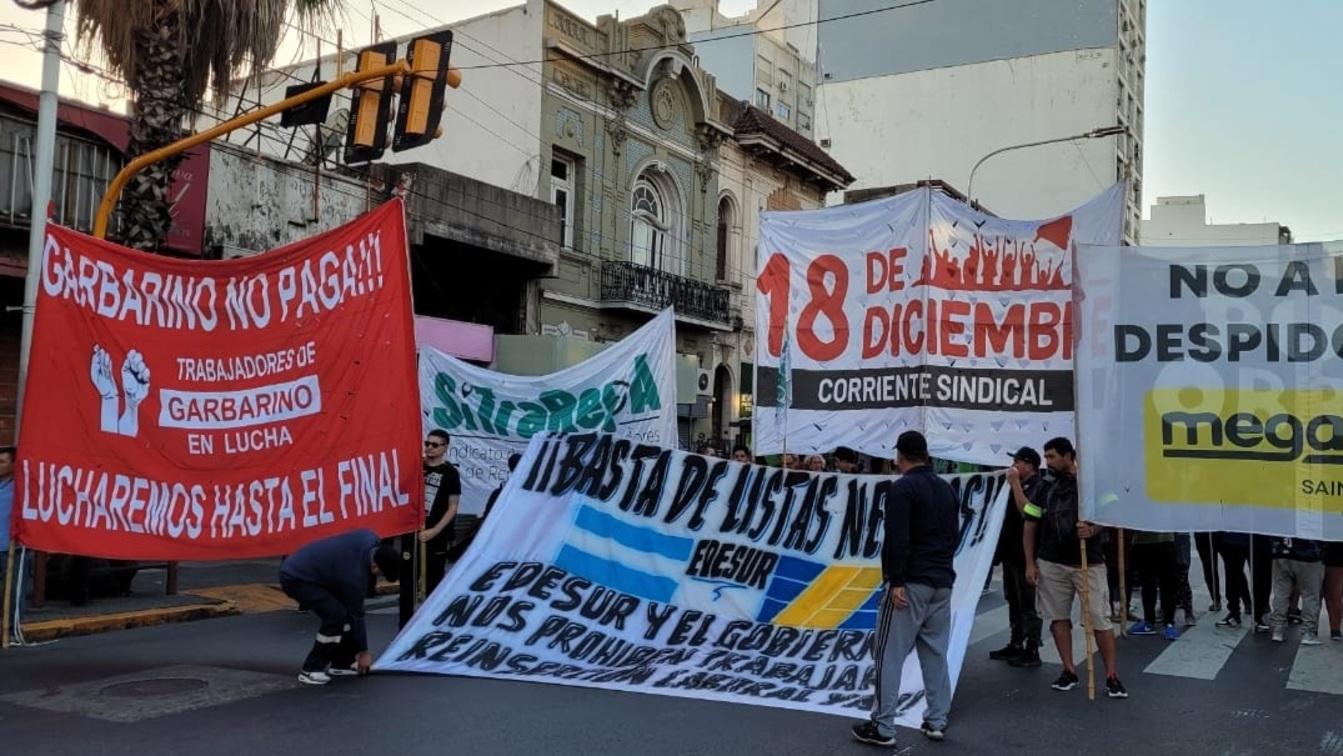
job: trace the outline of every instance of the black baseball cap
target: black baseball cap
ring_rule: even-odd
[[[897,439],[896,450],[907,458],[916,459],[926,459],[928,455],[928,448],[926,439],[922,433],[913,430],[901,433]]]
[[[1026,462],[1038,468],[1042,465],[1042,460],[1039,454],[1034,449],[1024,446],[1014,453],[1010,454],[1013,460]]]

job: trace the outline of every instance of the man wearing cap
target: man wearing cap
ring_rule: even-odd
[[[380,544],[378,536],[372,530],[360,529],[311,542],[284,560],[279,574],[282,591],[298,602],[300,608],[313,612],[322,620],[313,647],[304,662],[298,677],[299,681],[311,685],[327,684],[332,676],[367,674],[372,663],[368,648],[364,616],[364,599],[377,575],[382,574],[388,581],[397,582],[401,556],[393,546]]]
[[[1023,539],[1024,528],[1023,513],[1030,509],[1038,508],[1035,503],[1043,500],[1047,484],[1040,473],[1041,457],[1033,448],[1023,447],[1012,455],[1013,463],[1006,473],[1011,490],[1011,498],[1007,507],[997,549],[997,558],[1003,566],[1003,592],[1008,605],[1011,630],[1010,641],[1004,648],[989,652],[990,659],[1007,661],[1012,667],[1039,667],[1041,663],[1038,653],[1042,623],[1036,608],[1036,590],[1026,579],[1026,563]]]
[[[871,719],[852,726],[852,735],[861,742],[881,746],[895,746],[894,723],[899,710],[901,673],[910,651],[917,649],[924,685],[927,706],[921,732],[932,740],[943,740],[950,705],[951,683],[946,659],[951,627],[951,598],[955,575],[953,564],[959,537],[959,504],[950,484],[933,472],[924,435],[909,430],[898,437],[896,464],[902,476],[893,482],[878,484],[873,495],[884,505],[884,536],[882,548],[882,570],[886,590],[882,598],[873,648],[876,665],[876,684]]]

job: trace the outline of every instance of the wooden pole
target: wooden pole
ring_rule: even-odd
[[[427,598],[426,594],[427,586],[427,547],[425,543],[417,538],[419,554],[419,565],[417,587],[417,592],[418,596],[417,605],[421,603]]]
[[[1086,539],[1079,537],[1079,541],[1081,557],[1081,566],[1082,618],[1084,630],[1084,643],[1086,654],[1088,701],[1095,701],[1095,682],[1093,652],[1093,632],[1089,614],[1090,599],[1089,576],[1089,570]]]
[[[1116,531],[1117,537],[1117,566],[1119,578],[1120,607],[1119,632],[1120,637],[1126,637],[1127,633],[1126,629],[1128,616],[1128,598],[1126,582],[1125,530],[1119,527]]]
[[[13,587],[16,582],[14,578],[15,554],[15,543],[8,544],[5,571],[5,583],[3,591],[3,619],[0,623],[0,648],[9,649],[11,638],[11,608],[13,600]]]

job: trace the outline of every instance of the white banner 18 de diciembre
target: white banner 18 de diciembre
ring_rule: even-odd
[[[1232,531],[1343,542],[1343,242],[1256,247],[1156,248],[1080,246],[1077,257],[1081,325],[1077,359],[1081,470],[1085,516],[1105,524],[1151,531]]]
[[[376,669],[499,678],[755,704],[859,717],[870,711],[875,670],[871,649],[882,585],[880,561],[883,504],[895,477],[820,474],[756,466],[645,445],[608,434],[535,437],[474,544],[378,660]],[[948,476],[962,507],[948,664],[954,681],[959,674],[985,578],[991,565],[1008,493],[1002,472]],[[925,708],[918,660],[912,653],[903,670],[900,723],[917,728]]]
[[[1084,205],[1056,219],[1024,221],[996,218],[928,188],[870,202],[811,211],[763,213],[758,253],[756,453],[826,453],[844,445],[878,458],[891,459],[896,438],[903,430],[922,430],[934,457],[1001,466],[1007,453],[1025,445],[1036,448],[1053,436],[1073,436],[1071,247],[1079,242],[1118,244],[1122,228],[1124,184],[1117,184]],[[786,345],[793,401],[786,411],[776,411],[776,387]]]
[[[514,453],[522,453],[533,436],[546,433],[595,431],[613,433],[648,444],[675,445],[677,437],[675,338],[674,312],[669,308],[629,336],[579,364],[544,376],[518,376],[483,369],[423,345],[419,354],[419,380],[424,430],[443,429],[452,435],[448,458],[460,471],[462,487],[460,513],[480,514],[490,493],[508,477],[507,458]]]

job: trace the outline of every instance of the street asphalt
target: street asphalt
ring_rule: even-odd
[[[0,752],[58,754],[223,754],[304,753],[474,754],[804,755],[892,753],[850,741],[847,719],[759,707],[532,683],[414,675],[378,674],[365,679],[340,679],[321,689],[298,686],[293,676],[314,632],[315,619],[289,610],[76,638],[0,654]],[[1296,643],[1272,644],[1265,635],[1244,635],[1210,680],[1143,671],[1171,645],[1156,637],[1121,640],[1121,670],[1132,698],[1088,702],[1084,687],[1066,694],[1048,689],[1058,665],[1020,671],[987,659],[987,651],[1004,643],[1005,632],[994,632],[972,644],[955,698],[947,741],[931,744],[916,732],[901,730],[900,741],[914,753],[1157,754],[1240,756],[1247,754],[1343,754],[1343,695],[1287,688],[1299,655]],[[370,615],[371,644],[381,650],[395,632],[394,606]],[[980,619],[1002,617],[1001,598],[990,594],[980,606]],[[1329,663],[1337,663],[1343,653],[1326,647]]]

